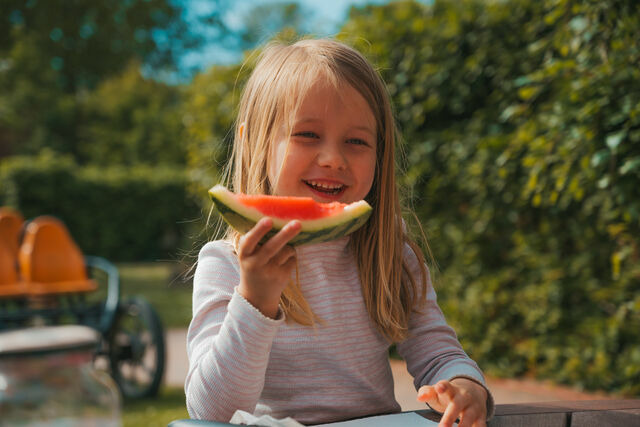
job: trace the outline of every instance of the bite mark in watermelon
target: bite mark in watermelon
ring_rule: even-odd
[[[209,194],[219,212],[227,223],[239,232],[243,234],[250,230],[263,217],[270,217],[273,221],[273,227],[263,240],[268,239],[292,220],[299,220],[301,224],[301,231],[289,243],[293,245],[326,242],[350,234],[365,224],[371,214],[372,208],[366,201],[362,200],[349,204],[345,204],[337,202],[327,203],[319,203],[308,197],[288,197],[276,196],[235,194],[222,185],[216,185],[209,190]]]

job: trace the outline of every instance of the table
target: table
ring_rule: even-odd
[[[621,400],[562,401],[522,404],[510,404],[496,405],[495,417],[488,423],[488,427],[505,427],[509,426],[518,427],[522,426],[539,427],[605,427],[628,426],[640,426],[640,399]]]
[[[488,427],[601,427],[640,426],[640,399],[621,399],[617,400],[569,401],[563,401],[523,404],[506,404],[496,405],[495,416],[488,422]],[[177,420],[170,423],[168,427],[213,427],[232,426],[232,424],[218,422],[191,420]],[[426,409],[424,410],[412,411],[428,419],[438,422],[440,418],[439,413]]]

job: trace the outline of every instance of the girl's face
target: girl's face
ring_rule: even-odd
[[[349,203],[363,199],[368,194],[373,182],[376,163],[377,130],[374,115],[364,98],[351,86],[345,85],[340,92],[322,81],[318,81],[308,92],[294,119],[291,135],[286,135],[284,127],[280,130],[275,140],[268,173],[271,186],[275,185],[274,194],[282,196],[306,196],[323,203],[335,201]]]

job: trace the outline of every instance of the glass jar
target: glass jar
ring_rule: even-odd
[[[0,332],[0,426],[109,426],[121,426],[119,390],[107,372],[96,370],[93,365],[93,356],[97,347],[98,333],[89,327],[74,325],[40,327]]]

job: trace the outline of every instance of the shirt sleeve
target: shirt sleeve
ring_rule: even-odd
[[[494,400],[487,386],[482,372],[476,363],[464,352],[455,332],[447,323],[442,312],[437,303],[437,298],[427,269],[427,290],[425,303],[418,308],[419,312],[412,313],[409,322],[409,337],[397,345],[398,352],[406,362],[408,371],[413,377],[416,390],[425,385],[432,385],[441,380],[449,380],[460,377],[469,379],[483,386],[487,392],[487,418],[492,417],[494,410]],[[421,275],[417,258],[409,246],[405,244],[405,258],[408,262],[410,271],[414,278],[420,281]]]
[[[277,320],[267,318],[240,295],[236,290],[239,280],[239,268],[231,246],[222,240],[206,244],[200,252],[194,277],[193,294],[193,317],[187,333],[187,352],[189,360],[189,368],[185,383],[187,409],[191,418],[228,422],[237,409],[253,413],[262,391],[272,343],[279,326],[285,320],[281,314]]]

